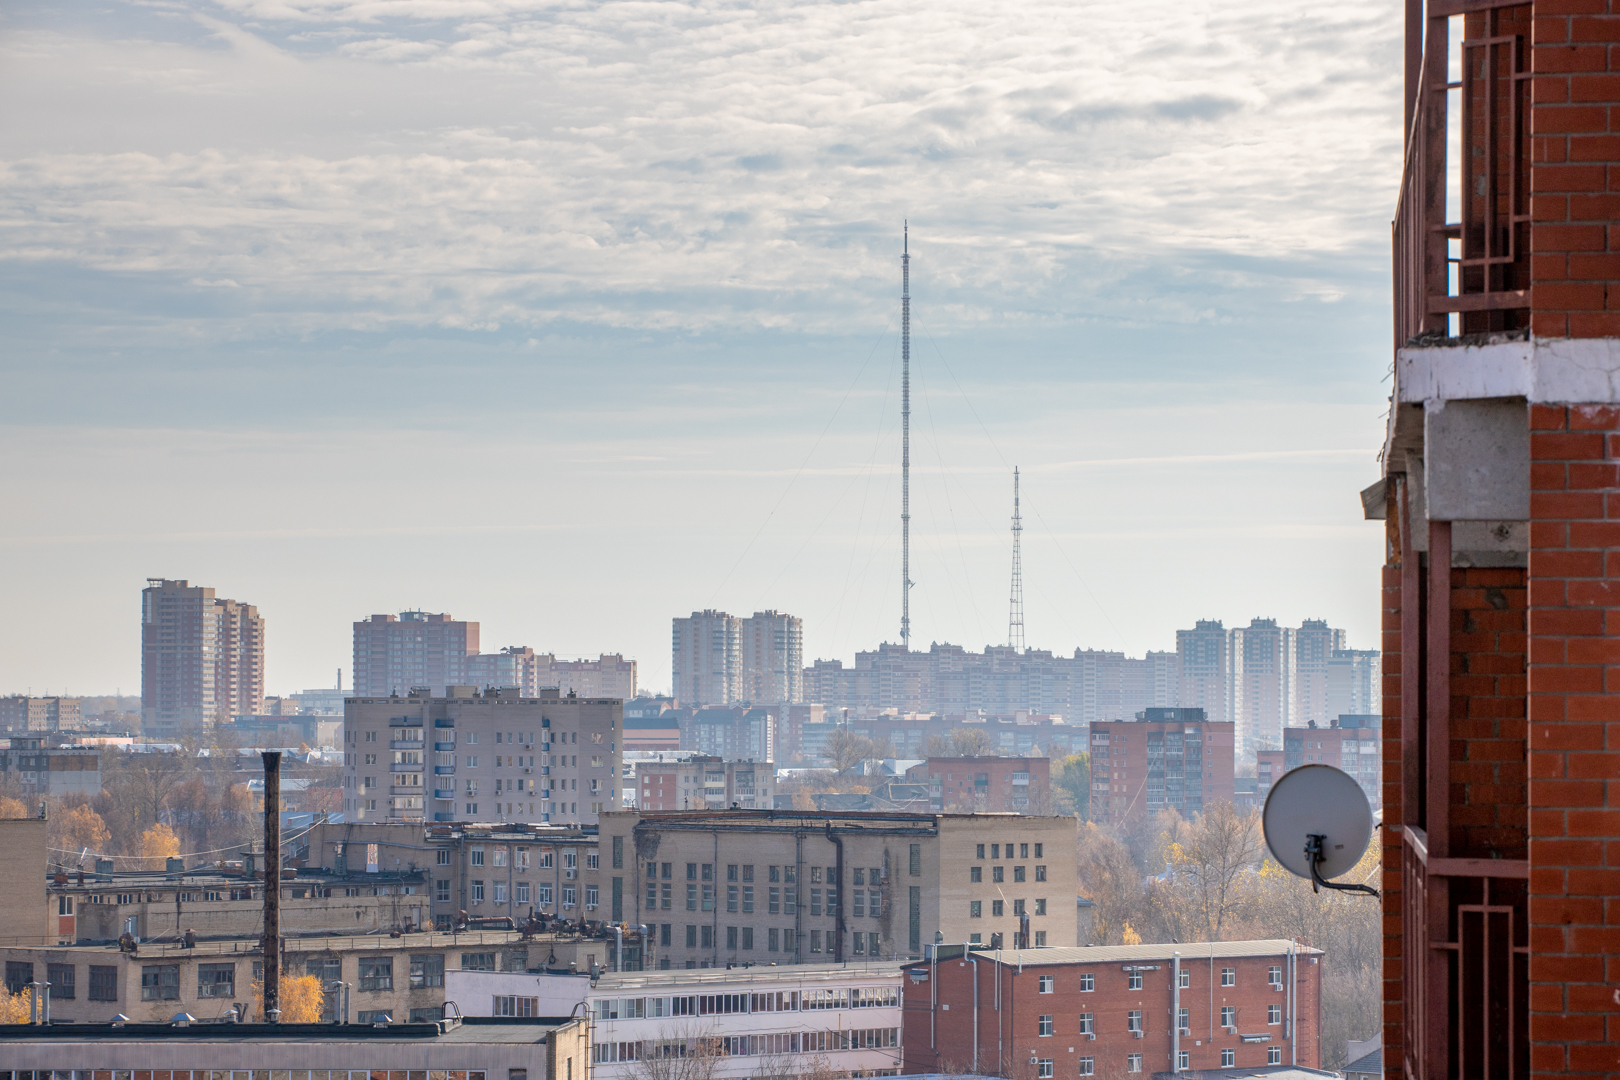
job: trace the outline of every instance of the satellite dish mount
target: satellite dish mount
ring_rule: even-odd
[[[1322,886],[1334,890],[1364,893],[1376,897],[1382,896],[1378,890],[1364,884],[1356,883],[1336,883],[1322,878],[1319,872],[1319,866],[1324,860],[1323,845],[1327,837],[1320,834],[1309,834],[1306,839],[1306,843],[1303,854],[1310,865],[1313,892],[1319,892]]]

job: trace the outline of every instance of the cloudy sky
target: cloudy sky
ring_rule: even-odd
[[[902,221],[911,222],[913,312],[913,642],[1006,640],[1012,468],[1022,469],[1028,642],[1043,648],[1162,649],[1194,618],[1324,617],[1374,647],[1379,529],[1360,521],[1355,491],[1374,479],[1388,358],[1388,226],[1399,165],[1399,3],[1307,6],[1284,0],[704,2],[555,0],[13,0],[0,9],[0,606],[0,692],[138,690],[138,594],[147,576],[184,577],[258,606],[269,621],[269,690],[283,693],[348,677],[350,622],[371,613],[423,607],[482,622],[485,648],[518,643],[573,656],[619,650],[640,661],[644,687],[669,686],[669,617],[701,608],[788,610],[805,618],[806,657],[843,657],[899,635],[899,280]]]

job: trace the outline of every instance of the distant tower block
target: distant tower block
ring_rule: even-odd
[[[1022,530],[1020,511],[1019,472],[1015,466],[1014,481],[1014,513],[1012,519],[1012,562],[1008,646],[1021,653],[1026,649],[1021,574],[1021,534]]]
[[[904,226],[902,265],[903,275],[902,315],[902,350],[903,372],[902,422],[903,434],[902,469],[902,601],[901,646],[908,651],[911,632],[909,614],[909,591],[912,585],[909,575],[909,421],[910,416],[909,345],[910,304],[909,291],[909,223]]]

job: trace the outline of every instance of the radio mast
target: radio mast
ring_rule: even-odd
[[[902,310],[902,350],[903,372],[902,422],[903,432],[902,455],[902,597],[901,644],[908,652],[911,632],[909,614],[909,590],[912,585],[909,575],[909,424],[910,413],[909,390],[910,303],[909,292],[909,224],[904,224],[902,265],[903,281]]]
[[[1015,466],[1014,483],[1014,513],[1012,519],[1012,566],[1008,645],[1020,653],[1026,649],[1025,639],[1021,573],[1021,527],[1019,485],[1019,471]]]

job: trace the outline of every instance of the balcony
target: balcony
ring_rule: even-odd
[[[434,719],[434,728],[444,729],[448,728],[452,730],[455,726],[454,718],[444,717]]]
[[[425,741],[418,737],[414,739],[408,738],[398,738],[390,741],[390,748],[402,750],[422,750],[425,746]]]
[[[435,765],[433,771],[435,775],[449,775],[453,776],[455,773],[455,766]]]
[[[434,744],[434,751],[449,751],[453,752],[456,748],[455,742],[436,742]]]
[[[394,717],[389,719],[389,728],[414,727],[421,727],[423,723],[422,719],[417,717]]]
[[[456,815],[453,813],[436,812],[433,816],[434,822],[450,822],[456,820]]]
[[[441,800],[453,801],[456,797],[453,789],[434,789],[434,799]]]
[[[422,763],[395,763],[390,766],[391,773],[401,773],[408,772],[419,773],[423,771],[424,767]]]
[[[1408,41],[1406,64],[1407,149],[1394,226],[1394,343],[1397,350],[1418,339],[1436,340],[1468,334],[1527,331],[1529,324],[1529,206],[1528,41],[1531,30],[1531,6],[1483,0],[1427,0],[1422,47]]]

